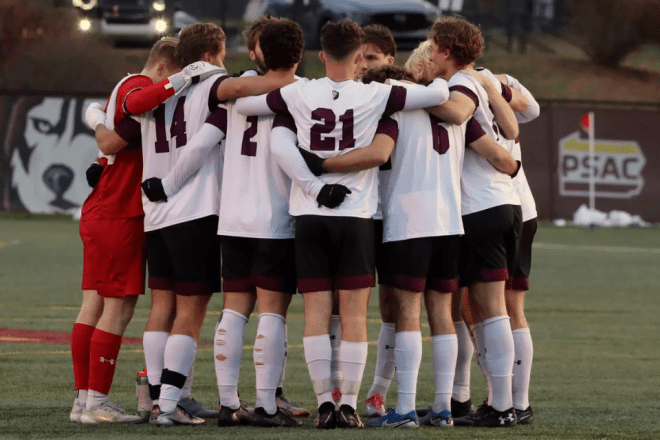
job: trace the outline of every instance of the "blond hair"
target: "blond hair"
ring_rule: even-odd
[[[426,40],[420,44],[411,54],[404,66],[412,75],[417,83],[423,83],[433,79],[432,66],[430,57],[431,55],[431,40]]]

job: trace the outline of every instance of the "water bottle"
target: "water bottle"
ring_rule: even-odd
[[[150,396],[147,374],[147,370],[146,368],[137,373],[136,382],[137,406],[137,414],[146,422],[148,421],[151,413],[153,403]]]

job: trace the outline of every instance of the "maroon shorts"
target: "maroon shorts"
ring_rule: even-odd
[[[426,290],[432,290],[440,292],[452,292],[458,289],[459,285],[458,270],[460,235],[425,237],[384,243],[383,248],[387,263],[387,269],[391,276],[393,286],[400,289],[415,292],[422,292]]]
[[[512,272],[506,285],[507,290],[525,291],[529,290],[529,276],[531,269],[531,259],[533,239],[537,230],[537,219],[535,218],[523,223],[516,261]]]
[[[121,297],[144,294],[145,288],[145,238],[143,217],[123,219],[88,219],[83,218],[80,222],[80,233],[83,243],[83,271],[82,290],[96,290],[101,297]]]

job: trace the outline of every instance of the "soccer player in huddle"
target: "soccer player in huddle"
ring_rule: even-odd
[[[112,383],[123,333],[131,319],[138,296],[144,293],[145,262],[143,212],[140,191],[142,160],[140,142],[130,144],[116,156],[100,158],[87,172],[88,182],[94,188],[83,205],[79,231],[83,240],[83,303],[72,332],[72,355],[77,396],[70,415],[70,421],[85,423],[131,423],[141,420],[136,416],[126,415],[123,409],[108,401],[107,397]],[[128,111],[145,111],[139,100],[153,98],[160,102],[164,100],[161,81],[168,84],[168,76],[181,70],[175,58],[176,38],[163,38],[154,45],[141,73],[124,77],[114,89],[106,105],[107,117],[103,116],[103,122],[112,127],[123,119]]]
[[[303,341],[306,360],[319,406],[316,428],[360,428],[364,426],[354,410],[367,356],[366,314],[370,290],[374,283],[373,217],[377,202],[376,171],[372,169],[356,173],[341,173],[322,177],[323,186],[317,186],[307,193],[293,178],[289,212],[296,217],[296,264],[299,290],[304,293],[305,313],[305,327]],[[325,158],[342,154],[343,150],[362,148],[369,144],[376,132],[378,120],[399,110],[422,108],[443,103],[448,93],[446,87],[435,85],[413,89],[375,84],[363,85],[352,80],[361,55],[361,30],[357,24],[349,20],[325,24],[321,36],[322,50],[320,56],[326,67],[326,78],[304,82],[300,81],[264,97],[247,98],[237,101],[238,111],[246,114],[277,113],[290,118],[289,122],[273,128],[271,146],[275,154],[282,142],[289,146],[287,152],[299,156],[294,144],[296,139],[303,149],[316,152]],[[340,356],[342,376],[340,405],[336,415],[330,379],[331,346],[329,332],[332,307],[332,292],[336,286],[339,292],[339,310],[342,329]],[[325,204],[329,200],[344,202],[332,210]]]

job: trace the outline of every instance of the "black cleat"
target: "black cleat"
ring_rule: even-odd
[[[315,421],[315,425],[317,429],[333,429],[337,427],[335,411],[335,404],[332,402],[325,402],[318,408],[318,415]]]
[[[259,427],[298,427],[302,425],[294,419],[292,414],[285,410],[278,408],[275,414],[269,415],[261,406],[255,409],[251,425]]]
[[[429,406],[429,407],[416,410],[418,418],[422,418],[426,416],[431,412],[432,412],[432,406]]]
[[[530,405],[529,407],[528,405],[527,409],[523,410],[514,409],[516,416],[518,426],[519,425],[527,425],[532,423],[533,421],[533,411]]]
[[[454,418],[463,417],[469,414],[475,413],[476,411],[470,399],[464,402],[460,402],[451,398],[451,413]]]
[[[228,407],[222,406],[219,409],[217,418],[219,427],[226,427],[252,424],[254,417],[253,413],[249,411],[247,407],[242,404],[236,410]]]
[[[498,411],[490,406],[482,405],[483,408],[480,407],[480,411],[454,420],[455,426],[478,427],[512,427],[517,425],[515,410],[513,408],[503,411]]]
[[[338,411],[336,416],[337,420],[336,424],[337,428],[341,428],[360,429],[364,427],[361,421],[354,408],[349,405],[341,405]]]

